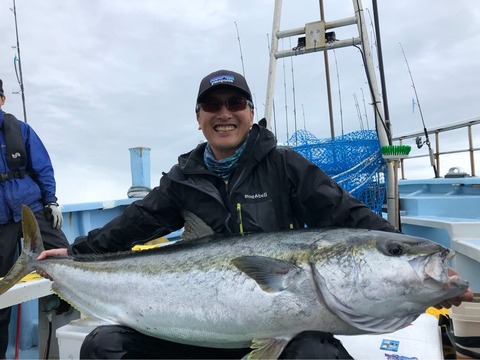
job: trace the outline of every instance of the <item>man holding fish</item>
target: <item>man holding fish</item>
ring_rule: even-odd
[[[132,204],[119,216],[101,228],[90,231],[87,236],[78,238],[68,249],[56,249],[43,252],[38,260],[54,255],[98,254],[130,250],[133,246],[168,234],[185,226],[185,212],[193,213],[209,226],[215,234],[230,235],[243,235],[293,230],[292,235],[306,228],[343,228],[380,230],[389,233],[394,237],[401,236],[394,227],[353,197],[311,162],[289,148],[279,148],[274,135],[267,129],[254,123],[254,107],[250,90],[243,76],[233,71],[219,70],[208,75],[201,80],[195,108],[197,122],[207,141],[186,154],[180,156],[178,164],[162,177],[160,184],[143,199]],[[237,348],[218,348],[214,346],[197,346],[148,336],[123,325],[108,325],[97,328],[85,339],[80,356],[85,358],[240,358],[251,352],[248,346]],[[252,347],[265,349],[271,345],[281,351],[280,358],[351,358],[340,342],[329,333],[317,331],[303,331],[278,346],[279,341],[270,343],[256,343]],[[238,268],[249,274],[266,292],[278,292],[284,289],[272,279],[266,280],[258,275],[264,265],[261,260],[245,257],[232,260]],[[468,291],[442,303],[446,308],[473,297],[472,291]],[[292,267],[276,260],[268,260],[269,265],[280,271],[295,271]],[[382,249],[390,256],[396,256],[395,249]],[[456,274],[450,269],[450,282],[456,282]],[[344,312],[339,312],[338,321],[349,318]],[[366,324],[363,331],[376,331]],[[151,302],[163,302],[161,298],[151,298]],[[322,293],[328,303],[329,297]],[[376,244],[384,244],[383,239]]]

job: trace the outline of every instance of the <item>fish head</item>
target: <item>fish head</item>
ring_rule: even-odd
[[[459,276],[450,276],[448,272],[450,262],[453,257],[453,251],[427,239],[400,234],[366,230],[338,229],[331,234],[332,239],[318,242],[312,258],[315,267],[314,276],[319,295],[330,310],[353,327],[366,332],[391,332],[408,325],[429,307],[437,304],[444,300],[460,295],[468,289],[468,282]]]

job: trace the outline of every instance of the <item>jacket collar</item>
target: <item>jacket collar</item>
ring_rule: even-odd
[[[256,163],[260,161],[272,150],[276,147],[276,139],[273,133],[267,129],[254,124],[251,129],[250,132],[245,150],[240,159],[239,163],[243,163],[253,155],[254,163]],[[180,155],[178,159],[178,164],[183,171],[187,170],[188,172],[203,169],[201,170],[206,170],[203,160],[203,156],[207,143],[202,143],[194,149],[187,153]]]

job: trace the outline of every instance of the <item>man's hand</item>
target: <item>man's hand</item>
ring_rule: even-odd
[[[448,299],[434,306],[435,308],[439,309],[444,308],[448,309],[452,307],[453,306],[459,306],[462,302],[467,301],[472,301],[474,297],[474,294],[469,288],[465,293],[457,297],[450,299]]]
[[[445,300],[439,304],[435,305],[434,307],[438,309],[444,308],[448,309],[452,307],[453,306],[458,306],[464,301],[472,301],[474,298],[474,294],[471,289],[467,289],[463,294],[454,298],[449,299]],[[457,276],[459,275],[454,269],[450,268],[448,270],[448,275],[451,276]]]
[[[57,248],[55,249],[45,250],[41,252],[37,259],[38,260],[42,260],[48,257],[55,256],[68,256],[68,249],[66,248]]]
[[[60,229],[63,223],[63,216],[60,207],[57,203],[50,203],[45,206],[45,209],[51,214],[52,218],[52,227],[56,229]]]
[[[46,250],[41,252],[37,259],[38,260],[42,260],[48,257],[53,256],[68,256],[68,252],[67,248],[58,248],[56,249]],[[41,276],[50,280],[53,280],[48,274],[41,270],[37,270],[37,273]]]

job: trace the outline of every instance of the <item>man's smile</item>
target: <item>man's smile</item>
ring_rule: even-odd
[[[232,125],[217,125],[214,127],[215,131],[220,132],[225,132],[232,131],[236,129],[236,126]]]

